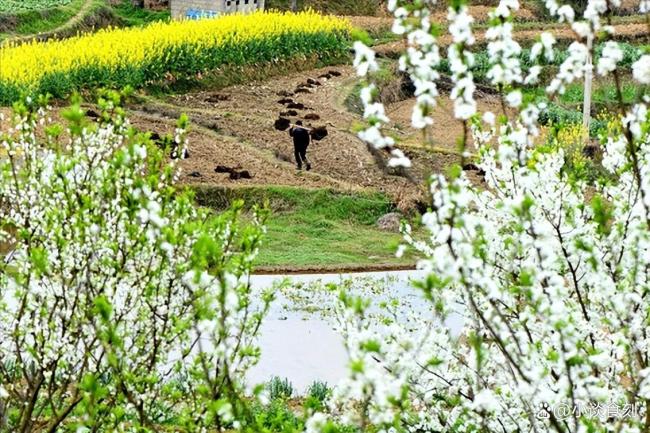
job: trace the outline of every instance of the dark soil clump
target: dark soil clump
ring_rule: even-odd
[[[205,99],[206,102],[213,103],[217,103],[223,101],[227,101],[231,100],[229,95],[215,94],[211,95]]]
[[[252,179],[252,177],[250,173],[246,170],[240,171],[232,170],[229,175],[229,179],[233,180],[246,179]]]
[[[170,154],[170,158],[173,160],[178,159],[189,159],[190,155],[188,150],[186,149],[183,150],[182,154],[179,154],[178,149],[178,145],[174,144],[172,147]]]
[[[475,171],[481,176],[485,175],[485,172],[479,167],[476,164],[472,163],[467,163],[463,165],[462,168],[465,171]]]
[[[328,132],[326,127],[325,126],[321,126],[319,127],[313,128],[310,133],[311,136],[313,140],[319,141],[328,136]]]
[[[290,126],[290,120],[282,117],[279,117],[274,123],[274,128],[278,130],[283,131],[287,130]]]
[[[225,166],[219,165],[215,168],[215,172],[220,173],[229,173],[229,179],[233,180],[246,179],[252,179],[251,173],[247,170],[243,170],[239,171],[238,169]]]
[[[588,158],[593,159],[598,159],[602,157],[602,148],[597,144],[587,144],[587,145],[583,147],[582,152],[583,155]]]

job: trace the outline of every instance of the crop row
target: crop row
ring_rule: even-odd
[[[32,42],[16,46],[7,45],[0,47],[0,104],[11,103],[22,94],[49,93],[58,98],[77,90],[101,86],[114,87],[132,86],[141,87],[169,76],[187,77],[226,65],[258,65],[263,63],[312,53],[324,57],[341,55],[347,48],[351,27],[347,21],[319,15],[311,11],[296,14],[273,12],[258,12],[246,15],[231,15],[195,21],[158,22],[142,28],[102,30],[93,34],[46,42]]]
[[[22,12],[36,10],[43,10],[69,4],[72,0],[0,0],[0,14],[9,14]]]

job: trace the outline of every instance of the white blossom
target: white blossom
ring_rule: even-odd
[[[375,59],[375,52],[360,41],[356,41],[353,46],[355,52],[355,56],[353,64],[356,69],[359,76],[366,76],[370,72],[375,72],[380,69]]]
[[[642,55],[632,66],[633,78],[637,81],[643,84],[650,84],[650,55]]]
[[[623,53],[619,46],[616,42],[612,41],[608,41],[603,48],[602,54],[598,62],[597,71],[599,75],[605,75],[615,70],[617,65],[623,58]]]
[[[568,144],[546,140],[538,121],[550,103],[540,102],[523,103],[522,85],[537,82],[545,62],[553,62],[555,38],[545,31],[531,49],[531,65],[525,75],[519,64],[520,48],[512,39],[512,19],[517,1],[501,1],[493,11],[486,35],[490,66],[487,77],[509,107],[497,123],[493,112],[478,113],[474,92],[471,19],[465,6],[451,7],[448,14],[452,42],[446,52],[453,85],[450,93],[455,115],[468,126],[478,150],[474,157],[484,183],[470,181],[464,170],[451,176],[434,173],[429,180],[430,208],[420,220],[427,233],[419,236],[407,225],[402,229],[406,245],[424,257],[416,267],[427,275],[418,285],[423,297],[413,302],[378,284],[344,286],[335,301],[336,323],[354,367],[337,386],[327,412],[314,418],[313,429],[323,431],[328,419],[368,431],[437,431],[574,432],[600,431],[641,432],[645,427],[647,406],[640,404],[636,413],[617,417],[588,408],[621,408],[631,400],[650,396],[650,375],[646,360],[650,347],[647,267],[650,263],[650,143],[646,88],[639,101],[614,114],[609,127],[589,140],[602,148],[602,168],[605,179],[593,182],[571,168]],[[552,97],[591,72],[592,42],[602,39],[602,55],[594,61],[597,74],[604,75],[617,71],[624,53],[601,18],[611,8],[620,7],[620,1],[588,0],[583,17],[578,17],[572,7],[553,0],[544,1],[549,13],[576,33],[576,39],[566,47],[566,57],[545,89]],[[427,49],[420,50],[414,36],[399,66],[413,74]],[[644,54],[632,67],[633,78],[640,84],[650,84],[650,56]],[[461,316],[459,335],[453,335],[442,323],[454,316]],[[416,126],[427,128],[426,111],[415,109],[412,120]],[[425,89],[437,76],[416,75],[418,88]],[[416,13],[405,7],[396,19],[413,19]],[[391,1],[392,12],[405,5],[400,0]],[[374,140],[381,144],[384,136],[373,130]],[[398,159],[402,155],[390,147],[391,154]],[[559,420],[560,408],[569,409]]]
[[[523,95],[522,95],[521,91],[517,90],[512,92],[511,92],[506,96],[506,100],[511,107],[519,107],[522,103],[522,99]]]

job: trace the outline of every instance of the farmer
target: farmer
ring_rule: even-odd
[[[311,170],[311,164],[307,158],[306,152],[310,142],[310,135],[309,130],[302,126],[304,124],[299,119],[294,126],[290,128],[289,135],[293,137],[294,149],[294,153],[298,170],[302,170],[302,163],[306,163],[306,170]]]

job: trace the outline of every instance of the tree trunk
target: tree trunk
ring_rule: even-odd
[[[297,10],[297,0],[292,0],[291,3],[291,10],[294,12],[298,11]]]

